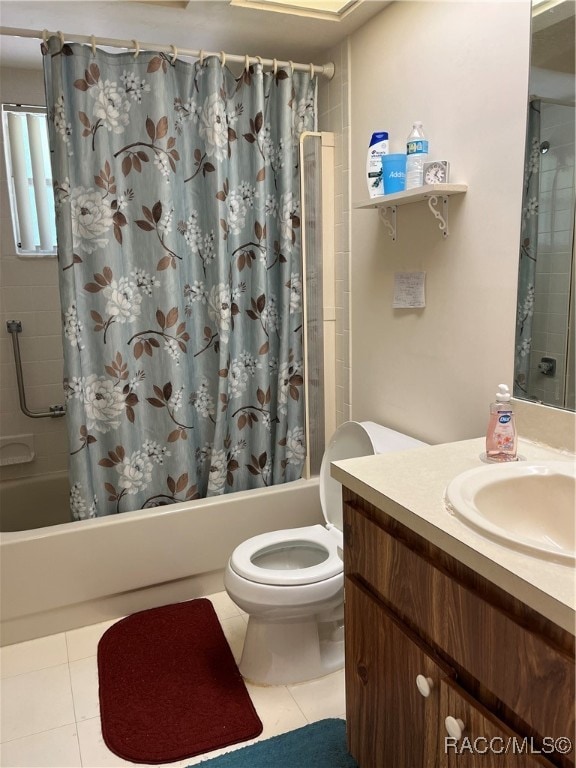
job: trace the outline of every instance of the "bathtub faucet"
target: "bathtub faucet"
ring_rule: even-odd
[[[66,411],[64,405],[51,405],[47,411],[32,411],[27,407],[23,377],[22,366],[18,336],[22,331],[22,322],[13,320],[6,323],[8,333],[12,336],[13,347],[17,381],[20,408],[25,415],[31,418],[57,418],[65,415]]]

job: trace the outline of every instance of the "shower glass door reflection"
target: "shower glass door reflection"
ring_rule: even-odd
[[[575,280],[574,257],[575,191],[574,183],[575,161],[575,106],[542,101],[540,119],[540,159],[538,201],[538,224],[534,292],[534,311],[532,327],[527,396],[548,405],[571,409],[575,406],[574,367],[574,286]]]

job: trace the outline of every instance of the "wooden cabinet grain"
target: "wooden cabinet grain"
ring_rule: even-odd
[[[362,768],[381,766],[421,766],[425,768],[435,768],[439,734],[437,724],[439,713],[438,681],[449,671],[421,649],[413,636],[394,619],[392,614],[352,580],[347,578],[345,589],[347,610],[345,623],[346,641],[346,683],[347,711],[354,714],[348,719],[349,748]],[[436,682],[429,697],[425,698],[418,690],[415,679],[421,674]],[[410,712],[409,717],[401,717],[402,712]]]
[[[545,740],[574,736],[574,637],[542,617],[361,498],[344,489],[346,670],[348,745],[361,768],[379,768],[390,765],[400,768],[534,768],[539,765],[569,768],[574,765],[574,753],[536,754],[547,747]],[[477,740],[478,750],[448,749],[444,720],[449,715],[464,722],[466,741]],[[432,693],[426,699],[415,686],[418,674],[433,681]],[[507,754],[497,752],[501,740],[509,745]]]
[[[439,765],[448,768],[540,768],[553,765],[545,758],[534,753],[539,749],[533,742],[508,728],[470,697],[446,680],[440,682],[440,700],[439,707],[442,719],[448,716],[463,722],[465,738],[459,741],[443,734],[444,741]]]

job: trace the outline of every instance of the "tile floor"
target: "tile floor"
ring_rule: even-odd
[[[0,655],[1,688],[0,695],[0,767],[5,768],[103,768],[107,766],[134,766],[108,750],[102,739],[100,729],[96,651],[99,639],[105,630],[115,622],[111,621],[1,648]],[[287,686],[261,687],[248,684],[248,689],[264,727],[263,732],[255,741],[292,730],[326,717],[345,717],[344,675],[341,671],[315,681]],[[224,593],[209,595],[235,657],[239,660],[246,628],[247,618]],[[220,753],[243,747],[252,742],[244,743],[169,765],[175,768],[197,764]]]

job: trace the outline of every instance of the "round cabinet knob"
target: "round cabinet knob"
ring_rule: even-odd
[[[458,740],[462,737],[462,734],[464,730],[464,724],[462,720],[451,716],[447,716],[445,720],[445,727],[447,732],[449,736]]]
[[[416,683],[418,690],[422,696],[427,697],[429,696],[433,687],[433,682],[432,678],[419,674],[416,678]]]

